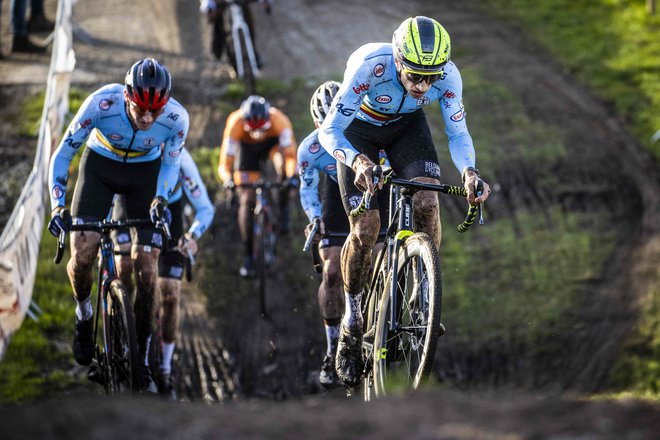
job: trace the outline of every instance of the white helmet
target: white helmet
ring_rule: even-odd
[[[322,123],[330,109],[332,101],[340,87],[340,83],[333,81],[326,81],[317,88],[313,94],[310,103],[310,110],[313,120],[319,125]]]

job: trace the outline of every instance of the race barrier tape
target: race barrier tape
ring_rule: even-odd
[[[73,50],[72,29],[72,8],[75,0],[59,0],[58,5],[51,59],[47,81],[47,86],[40,126],[37,147],[33,166],[8,222],[0,236],[0,360],[4,357],[11,335],[20,328],[31,302],[36,273],[39,248],[48,203],[47,190],[48,167],[51,155],[57,145],[69,108],[68,95],[71,75],[75,66],[75,54]]]

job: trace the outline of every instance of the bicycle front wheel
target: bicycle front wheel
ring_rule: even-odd
[[[374,339],[373,369],[375,394],[379,397],[397,389],[416,389],[428,376],[432,368],[438,336],[440,332],[441,302],[441,272],[439,256],[434,243],[428,235],[423,233],[416,233],[406,239],[398,253],[397,276],[395,281],[391,272],[387,280],[378,313]],[[396,283],[394,291],[396,306],[394,316],[395,322],[391,323],[391,299],[392,283]]]
[[[107,356],[110,378],[111,393],[116,394],[138,390],[139,378],[139,368],[138,349],[134,315],[129,295],[121,282],[117,279],[111,282],[108,296],[107,339],[108,352]]]

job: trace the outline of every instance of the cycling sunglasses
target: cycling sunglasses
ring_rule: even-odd
[[[403,71],[407,80],[414,84],[418,84],[424,82],[430,85],[438,81],[441,77],[443,73],[431,74],[423,75],[425,74],[414,73],[404,70]]]

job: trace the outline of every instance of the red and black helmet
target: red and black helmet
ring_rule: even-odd
[[[240,107],[241,115],[243,119],[251,129],[258,129],[263,127],[270,119],[270,104],[265,98],[257,95],[251,95],[243,101]]]
[[[146,58],[135,63],[128,71],[125,78],[125,88],[127,97],[140,108],[155,111],[159,110],[165,106],[170,98],[172,83],[170,74],[166,68],[153,58]]]

